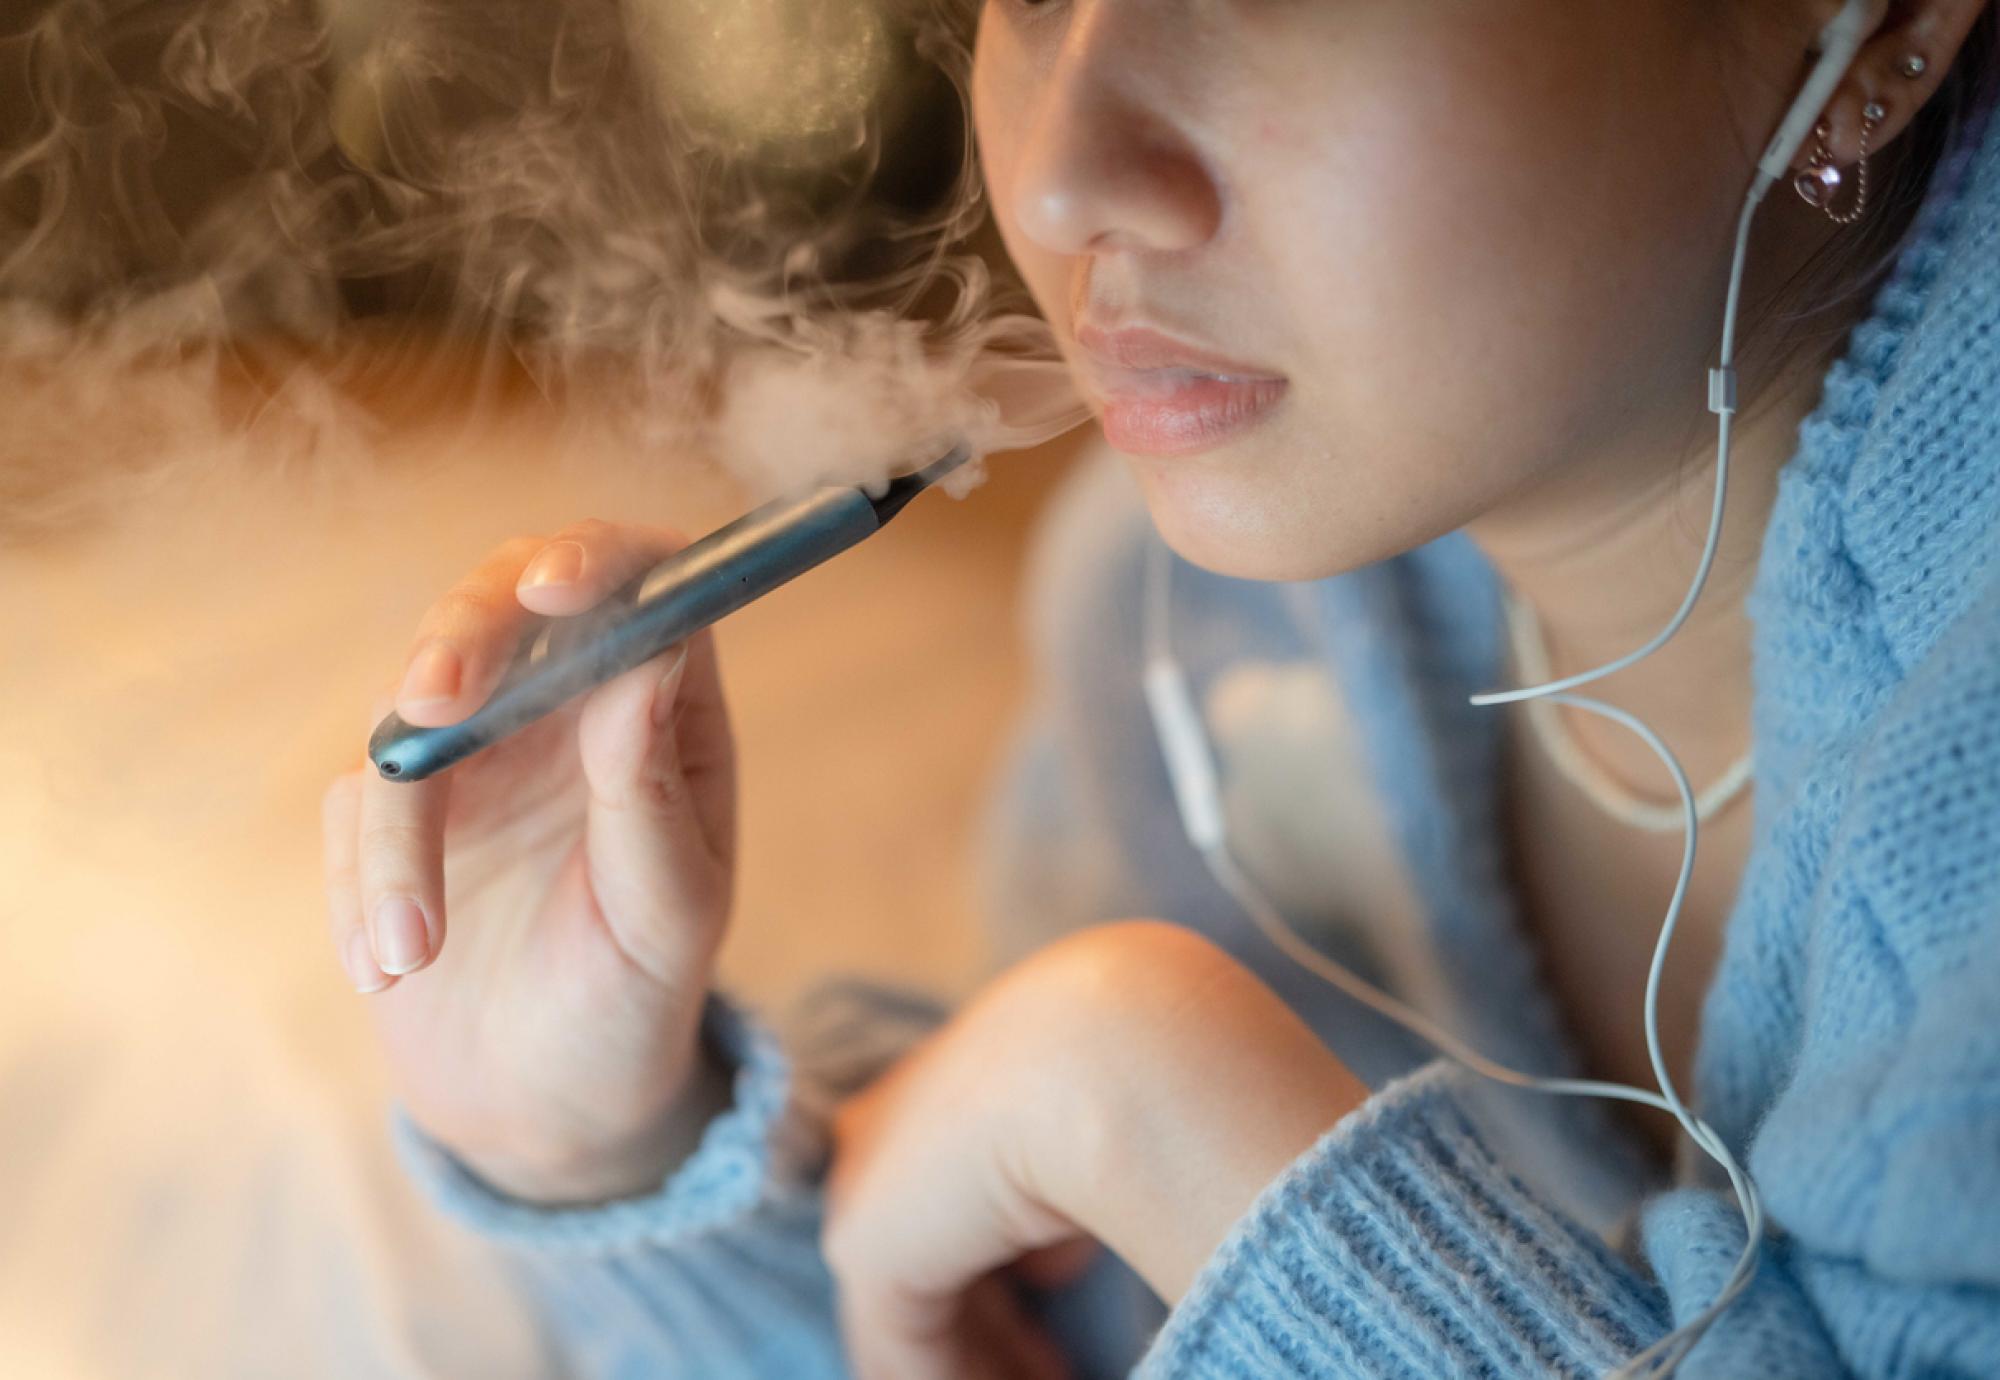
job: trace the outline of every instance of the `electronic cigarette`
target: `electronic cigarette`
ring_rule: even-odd
[[[519,730],[577,696],[638,665],[876,533],[917,495],[971,458],[962,445],[914,473],[890,481],[878,494],[859,486],[826,487],[800,498],[779,500],[756,509],[694,543],[628,583],[590,611],[571,617],[542,619],[528,631],[512,665],[485,704],[459,723],[431,728],[412,727],[393,713],[375,729],[368,754],[383,777],[398,781],[423,780]]]

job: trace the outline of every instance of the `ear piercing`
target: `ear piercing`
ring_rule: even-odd
[[[1859,154],[1855,170],[1856,192],[1853,204],[1846,212],[1837,212],[1832,207],[1845,180],[1825,142],[1831,133],[1831,123],[1823,117],[1814,128],[1816,146],[1806,169],[1795,178],[1794,187],[1800,197],[1809,205],[1822,212],[1838,225],[1852,225],[1866,212],[1869,191],[1868,162],[1872,137],[1886,118],[1887,108],[1878,100],[1871,100],[1863,107]]]
[[[1830,122],[1823,117],[1814,128],[1815,149],[1805,170],[1798,174],[1793,183],[1800,198],[1841,226],[1852,225],[1866,212],[1869,191],[1868,162],[1872,139],[1888,115],[1885,104],[1872,98],[1863,106],[1859,155],[1855,171],[1856,191],[1853,205],[1843,213],[1832,209],[1845,178],[1834,162],[1826,142],[1832,132]],[[1929,71],[1929,61],[1922,53],[1912,51],[1899,59],[1894,70],[1902,77],[1915,82]]]

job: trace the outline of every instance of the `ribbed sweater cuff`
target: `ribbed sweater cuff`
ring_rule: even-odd
[[[608,1253],[682,1241],[732,1225],[774,1199],[793,1196],[815,1184],[826,1159],[825,1117],[814,1101],[795,1087],[791,1067],[774,1037],[751,1016],[724,997],[712,993],[703,1012],[703,1040],[732,1070],[732,1103],[707,1126],[694,1152],[652,1193],[607,1204],[550,1209],[516,1199],[492,1187],[421,1130],[398,1108],[391,1129],[403,1162],[422,1190],[448,1215],[484,1235],[522,1247],[569,1252]]]
[[[1597,1376],[1667,1330],[1659,1291],[1612,1255],[1600,1240],[1551,1210],[1500,1164],[1477,1125],[1462,1083],[1473,1076],[1440,1061],[1386,1088],[1327,1133],[1266,1189],[1213,1257],[1161,1331],[1138,1373],[1143,1377],[1397,1377],[1554,1375]]]

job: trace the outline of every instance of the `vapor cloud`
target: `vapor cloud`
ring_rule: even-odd
[[[364,460],[385,394],[427,393],[473,407],[503,380],[522,378],[646,454],[720,459],[764,492],[824,479],[874,480],[906,464],[948,432],[995,450],[1033,443],[1081,419],[1044,329],[965,246],[982,219],[963,104],[968,6],[956,0],[134,0],[33,0],[0,20],[0,382],[11,402],[0,440],[0,530],[22,533],[71,520],[198,464],[310,465]]]

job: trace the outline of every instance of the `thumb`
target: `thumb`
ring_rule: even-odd
[[[610,681],[587,699],[578,724],[579,755],[588,789],[584,858],[592,893],[610,931],[628,957],[663,984],[677,987],[706,982],[705,964],[716,943],[728,903],[729,863],[711,847],[696,795],[683,763],[676,718],[690,655],[685,644]]]

